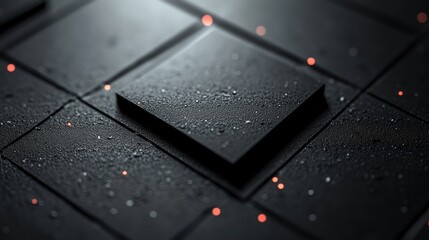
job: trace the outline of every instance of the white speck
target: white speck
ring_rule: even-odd
[[[309,189],[308,191],[308,195],[311,196],[315,195],[313,194],[315,193],[313,189]]]
[[[101,139],[101,137],[99,136],[96,137],[99,139]]]
[[[331,180],[331,178],[330,177],[326,177],[325,180],[325,182],[329,183]]]
[[[82,174],[83,176],[87,176],[87,172],[83,172]]]
[[[345,99],[342,95],[339,100],[340,100],[342,103]]]
[[[133,200],[128,200],[127,199],[126,204],[128,207],[132,207],[134,204]]]
[[[153,210],[149,212],[149,216],[152,218],[156,218],[158,215],[159,214],[155,211]]]
[[[115,208],[111,208],[110,211],[110,212],[112,215],[116,215],[118,212],[119,211]]]
[[[358,55],[358,49],[354,47],[352,47],[348,49],[348,52],[350,56],[354,57]]]
[[[232,92],[233,95],[236,95],[237,93],[236,89],[235,91],[234,89]]]
[[[165,89],[161,89],[161,91],[163,94],[166,90]]]
[[[53,210],[52,212],[51,210],[50,216],[54,218],[56,218],[58,216],[58,212]]]
[[[246,120],[245,123],[246,124],[250,124],[252,122],[250,120]]]

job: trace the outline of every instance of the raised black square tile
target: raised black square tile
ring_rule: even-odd
[[[36,34],[8,52],[9,54],[48,77],[48,78],[75,93],[81,95],[91,90],[98,85],[112,77],[119,72],[155,50],[192,25],[194,20],[188,15],[161,1],[143,1],[133,0],[122,2],[110,0],[92,2],[77,11]]]
[[[225,0],[187,0],[192,4],[202,9],[215,15],[214,21],[216,22],[218,18],[226,20],[237,28],[245,30],[248,34],[268,42],[279,50],[294,54],[304,61],[311,57],[316,58],[316,65],[338,76],[351,83],[361,87],[367,86],[404,48],[409,43],[410,37],[400,32],[367,17],[357,12],[337,5],[328,1],[318,0],[273,0],[259,1],[237,0],[233,1]]]
[[[429,57],[429,38],[427,38],[419,44],[406,56],[401,61],[385,74],[382,77],[370,91],[372,93],[382,98],[398,107],[415,115],[429,122],[429,72],[423,63],[425,63]]]
[[[30,239],[67,239],[71,240],[76,239],[115,239],[92,221],[66,203],[57,196],[47,190],[30,177],[22,173],[18,168],[13,166],[10,162],[0,157],[0,239],[5,240]]]
[[[42,8],[45,4],[45,0],[24,0],[14,1],[6,0],[2,0],[0,3],[0,31],[5,27],[6,27],[13,23],[13,22],[25,17],[28,14]]]
[[[429,149],[429,126],[421,121],[382,103],[374,98],[364,95],[355,102],[300,153],[282,169],[255,196],[256,201],[288,221],[323,239],[398,239],[426,208],[429,202],[429,163],[428,159]]]
[[[29,130],[51,114],[68,100],[68,96],[60,91],[23,71],[12,64],[0,60],[0,108],[1,112],[0,117],[0,149],[4,147],[22,134]]]
[[[121,90],[118,97],[124,107],[133,107],[142,112],[142,122],[149,116],[155,118],[154,125],[158,124],[165,128],[180,132],[180,137],[192,139],[197,145],[202,146],[224,160],[232,164],[236,163],[251,151],[257,149],[259,143],[268,139],[270,134],[281,128],[288,119],[299,118],[298,110],[306,112],[316,111],[308,103],[323,100],[323,84],[315,81],[308,76],[287,65],[283,64],[273,56],[239,39],[220,31],[216,30],[208,33],[187,48],[152,71]]]
[[[93,217],[95,221],[100,221],[130,239],[171,239],[179,232],[190,224],[208,208],[214,204],[221,204],[229,198],[215,186],[161,150],[125,128],[81,103],[72,103],[56,114],[38,128],[4,150],[4,156],[19,165],[33,176]]]

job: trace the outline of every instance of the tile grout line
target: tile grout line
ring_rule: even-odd
[[[15,162],[2,154],[1,157],[12,164],[16,168],[25,175],[29,177],[44,189],[55,196],[59,199],[64,202],[77,212],[81,214],[93,223],[98,226],[104,231],[108,233],[118,239],[124,240],[129,239],[123,235],[118,231],[115,230],[96,217],[87,212],[76,204],[71,201],[69,201],[67,197],[58,192],[47,184],[35,176]]]
[[[46,22],[40,24],[40,26],[37,26],[33,29],[31,29],[18,37],[11,43],[7,44],[4,48],[5,49],[9,49],[14,47],[22,42],[27,39],[53,24],[54,24],[64,18],[83,7],[88,4],[94,1],[95,0],[85,0],[80,2],[71,4],[67,7],[66,8],[59,11],[55,14],[53,14],[53,17]]]

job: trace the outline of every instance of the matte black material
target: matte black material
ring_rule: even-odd
[[[68,240],[81,239],[107,239],[105,240],[115,239],[87,218],[41,186],[29,177],[24,175],[19,169],[15,167],[7,160],[0,158],[0,239],[4,240],[21,239],[64,239]]]
[[[326,101],[321,105],[326,107],[319,108],[320,111],[312,112],[308,113],[308,117],[297,120],[299,127],[295,127],[289,131],[287,135],[282,135],[281,140],[271,144],[268,148],[270,151],[263,151],[258,155],[253,156],[257,164],[247,164],[242,165],[238,164],[237,168],[232,168],[229,163],[225,166],[217,164],[213,165],[207,164],[207,150],[202,154],[197,153],[196,148],[192,148],[189,152],[189,147],[184,147],[180,146],[183,141],[175,141],[170,137],[160,136],[159,132],[147,123],[147,118],[131,117],[130,113],[121,111],[117,106],[115,92],[147,74],[148,71],[167,59],[178,49],[186,47],[187,43],[181,43],[175,48],[156,59],[148,62],[129,74],[114,82],[110,91],[101,90],[85,98],[89,103],[96,107],[101,111],[106,113],[142,135],[171,154],[227,189],[233,194],[242,197],[246,197],[267,178],[278,169],[278,167],[287,161],[315,134],[334,116],[346,106],[354,97],[359,92],[353,89],[326,77],[314,74],[312,78],[325,84],[326,89],[324,93]],[[290,61],[282,60],[283,64],[288,65],[288,68],[295,66],[297,71],[305,71],[307,75],[311,73],[308,68],[294,65]],[[167,131],[167,135],[171,135],[171,131]],[[200,37],[200,33],[193,37]],[[194,38],[189,39],[190,43]],[[236,172],[240,172],[239,176]],[[138,108],[136,112],[140,111]]]
[[[27,39],[28,37],[42,28],[54,22],[59,18],[63,16],[71,11],[84,5],[91,0],[46,0],[41,11],[38,11],[33,14],[26,14],[24,19],[19,19],[20,21],[15,23],[12,27],[7,28],[3,28],[0,32],[0,50],[4,51],[17,44],[21,41]],[[7,1],[15,3],[19,1],[13,1],[5,0]]]
[[[296,118],[303,117],[293,113],[300,107],[302,112],[310,112],[319,110],[303,104],[307,101],[323,101],[323,84],[317,82],[309,77],[282,63],[273,57],[245,42],[223,32],[216,30],[207,34],[179,54],[170,59],[148,74],[142,77],[120,91],[118,97],[127,104],[133,104],[139,107],[146,114],[152,116],[166,124],[174,131],[178,131],[211,151],[224,160],[232,164],[236,163],[252,150],[273,131],[278,131],[280,125],[289,118]],[[142,114],[143,122],[147,117]]]
[[[267,41],[279,48],[280,51],[287,51],[304,60],[310,57],[314,57],[317,65],[354,84],[363,87],[370,83],[409,42],[410,38],[402,33],[364,16],[354,11],[342,7],[328,1],[320,0],[279,0],[259,1],[237,0],[233,1],[225,0],[189,0],[188,2],[229,21],[236,26],[245,29],[247,33]],[[257,26],[264,26],[266,31],[263,37],[257,35],[256,30]]]
[[[0,0],[0,31],[7,27],[11,25],[15,22],[26,17],[26,15],[30,14],[42,8],[45,4],[45,0],[21,0],[17,1],[9,0]]]
[[[427,160],[429,152],[429,127],[424,123],[379,102],[371,97],[363,96],[354,103],[348,109],[277,174],[278,182],[274,183],[270,180],[256,195],[255,199],[262,205],[303,229],[323,239],[394,239],[399,237],[425,209],[429,200],[429,165]],[[277,189],[279,182],[284,184],[284,190]]]
[[[401,61],[385,74],[382,77],[370,91],[372,93],[382,98],[398,107],[415,115],[429,122],[429,75],[428,68],[421,65],[428,61],[429,57],[429,38],[427,38],[419,44]]]
[[[348,0],[355,4],[363,6],[373,11],[378,13],[383,16],[396,21],[410,28],[415,30],[420,28],[427,27],[428,23],[427,21],[418,21],[418,15],[420,13],[429,14],[429,1],[413,0],[409,0],[405,1],[401,0],[394,0],[387,2],[384,0]],[[338,0],[344,3],[346,1]]]
[[[18,66],[13,73],[8,71],[8,64],[0,59],[0,137],[0,149],[4,147],[22,134],[34,127],[44,119],[48,117],[62,105],[70,98],[64,93],[49,85],[44,83],[20,69]]]
[[[221,210],[220,215],[216,216],[213,215],[212,210],[206,214],[205,219],[200,222],[198,227],[185,238],[188,240],[199,240],[203,239],[208,240],[236,240],[240,239],[255,240],[267,239],[274,240],[300,240],[307,239],[303,236],[298,234],[292,230],[286,228],[274,218],[265,212],[258,210],[251,206],[245,205],[239,203],[235,203],[224,206],[215,206]],[[260,214],[265,215],[265,221],[261,222],[260,221],[264,220]]]
[[[190,224],[206,209],[215,203],[220,205],[226,199],[224,194],[206,180],[200,177],[155,147],[124,128],[82,104],[78,103],[68,106],[34,131],[5,150],[4,155],[18,164],[56,191],[92,215],[99,221],[106,223],[113,229],[132,239],[170,239]]]
[[[190,26],[194,22],[192,18],[160,1],[145,1],[131,0],[123,2],[113,0],[95,1],[51,26],[39,32],[8,52],[9,54],[35,69],[60,85],[77,94],[84,94],[103,82],[109,79],[122,70],[139,59],[150,53]],[[167,22],[164,16],[168,16]],[[157,14],[162,11],[163,15]]]

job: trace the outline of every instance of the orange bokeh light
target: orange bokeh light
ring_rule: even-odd
[[[13,72],[17,69],[16,68],[14,64],[8,64],[7,67],[7,71],[12,73]]]
[[[277,178],[279,177],[273,177],[272,180],[273,183],[277,183],[279,179]]]
[[[266,222],[267,218],[265,214],[259,214],[257,219],[258,219],[259,222],[262,223]]]
[[[125,176],[129,173],[125,170],[123,170],[122,173],[123,176]]]
[[[310,66],[314,66],[316,63],[316,59],[314,57],[311,57],[307,58],[307,64]]]
[[[279,190],[285,189],[284,188],[284,184],[283,183],[279,183],[277,186]]]
[[[423,24],[427,22],[428,18],[427,14],[424,12],[419,12],[417,15],[417,19],[418,23],[419,23]]]
[[[104,86],[104,90],[107,91],[111,90],[111,85],[107,84]]]
[[[72,127],[72,123],[71,122],[67,122],[66,125],[68,127]]]
[[[217,207],[216,207],[212,209],[212,212],[213,216],[219,216],[221,213],[221,209]]]
[[[203,25],[207,27],[212,25],[213,23],[213,17],[207,14],[203,16],[201,20]]]
[[[259,25],[261,26],[257,26],[256,30],[256,34],[260,36],[264,36],[266,34],[266,30],[265,26]]]

